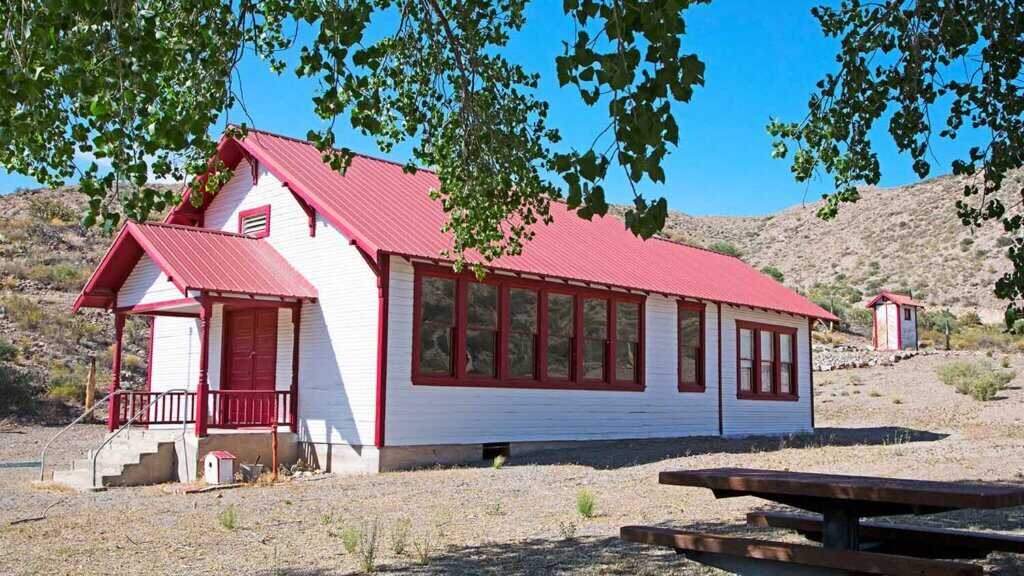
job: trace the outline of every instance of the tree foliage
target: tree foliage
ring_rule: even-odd
[[[458,262],[471,249],[490,259],[520,251],[533,223],[550,220],[549,206],[564,184],[568,205],[586,218],[607,213],[603,183],[612,168],[621,168],[634,188],[634,204],[625,216],[626,225],[643,238],[661,229],[668,211],[664,198],[648,199],[635,190],[639,182],[664,182],[663,162],[679,135],[671,104],[688,101],[703,78],[704,65],[682,49],[686,8],[703,0],[564,0],[562,8],[573,37],[554,64],[560,84],[576,88],[585,104],[607,109],[608,125],[597,129],[590,148],[561,149],[558,129],[548,125],[548,104],[536,94],[538,77],[507,58],[510,35],[523,27],[527,0],[139,0],[131,3],[102,0],[39,0],[12,3],[4,13],[0,60],[6,82],[0,93],[0,167],[31,176],[47,186],[78,178],[90,202],[85,224],[100,223],[108,232],[118,226],[121,213],[138,220],[180,198],[147,185],[155,178],[186,179],[194,190],[212,194],[230,173],[211,161],[217,144],[208,131],[232,109],[245,107],[239,65],[244,53],[255,53],[277,74],[289,72],[315,81],[314,111],[327,122],[307,135],[334,169],[344,172],[352,153],[334,140],[334,123],[343,118],[387,152],[400,142],[412,142],[408,168],[435,167],[442,185],[434,193],[450,216],[446,228],[453,235],[452,255]]]
[[[998,280],[995,294],[1010,301],[1006,316],[1009,325],[1024,312],[1024,242],[1020,231],[1024,218],[1021,184],[1012,184],[1014,201],[1008,205],[996,195],[1007,182],[1008,173],[1022,166],[1020,151],[1024,145],[1024,96],[1021,73],[1024,53],[1024,6],[1014,0],[887,0],[883,2],[845,0],[837,7],[818,7],[812,11],[826,36],[839,40],[838,71],[824,76],[809,100],[807,116],[800,122],[771,121],[767,130],[775,137],[774,156],[787,157],[793,143],[792,169],[798,182],[812,179],[820,169],[830,175],[837,190],[827,196],[818,216],[828,219],[836,215],[842,203],[859,200],[858,184],[877,184],[882,174],[872,137],[875,126],[882,123],[898,148],[912,157],[914,171],[922,178],[929,176],[937,162],[933,149],[935,138],[955,140],[969,130],[984,134],[985,143],[975,146],[965,145],[950,167],[953,173],[966,177],[962,199],[957,202],[958,215],[966,226],[979,226],[986,221],[997,221],[1015,238],[1007,250],[1014,269]]]

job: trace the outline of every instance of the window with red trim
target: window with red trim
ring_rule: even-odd
[[[257,238],[263,238],[269,236],[270,230],[270,205],[266,205],[243,211],[238,214],[238,233]]]
[[[438,266],[416,265],[415,294],[413,384],[609,390],[643,390],[643,300],[641,296],[490,274],[482,283],[471,274],[456,274]]]
[[[679,390],[685,392],[694,391],[702,393],[705,389],[705,380],[704,321],[705,309],[702,303],[680,302],[678,306],[678,382]]]
[[[737,321],[737,389],[738,397],[746,399],[785,400],[797,400],[796,339],[797,329],[779,326],[741,321]]]

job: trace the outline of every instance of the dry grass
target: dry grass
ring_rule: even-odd
[[[1022,467],[1024,392],[1012,381],[1000,401],[979,403],[940,383],[933,371],[945,358],[919,357],[896,365],[821,376],[817,408],[819,430],[814,434],[740,440],[712,438],[598,444],[583,451],[560,451],[529,457],[519,455],[495,471],[489,461],[474,467],[362,476],[297,478],[291,482],[204,494],[169,494],[149,488],[114,489],[98,494],[52,493],[29,488],[34,469],[0,469],[0,542],[5,574],[140,574],[221,573],[313,575],[357,574],[367,567],[382,573],[445,574],[623,574],[704,575],[716,573],[682,560],[671,552],[624,544],[616,538],[619,526],[638,523],[694,526],[705,531],[799,540],[795,535],[749,529],[742,525],[745,513],[766,506],[754,497],[716,500],[708,491],[658,485],[657,472],[669,469],[736,466],[953,480],[968,479],[1015,481]],[[911,522],[979,529],[1022,530],[1021,509],[918,517]],[[0,461],[35,459],[40,443],[54,430],[27,426],[22,434],[4,434],[0,441]],[[984,562],[992,573],[1024,576],[1024,565],[1010,556],[994,555]],[[576,496],[583,488],[597,494],[598,515],[583,521],[576,507]],[[216,515],[232,504],[238,507],[241,519],[234,531],[220,528]],[[10,519],[33,516],[58,499],[64,500],[45,520],[11,527]],[[346,527],[353,527],[353,553],[345,553]],[[378,521],[377,543],[362,534]],[[1024,360],[1012,357],[1011,366],[1021,372]],[[54,458],[63,463],[74,453],[66,450]],[[99,426],[89,432],[94,440],[103,434]],[[868,390],[879,390],[884,398],[870,398]],[[854,386],[849,375],[858,375],[862,386]],[[487,513],[498,502],[502,514]]]

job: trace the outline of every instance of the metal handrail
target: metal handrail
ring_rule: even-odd
[[[77,418],[58,432],[45,444],[40,453],[39,461],[40,465],[40,481],[45,481],[45,455],[47,450],[54,441],[61,436],[71,428],[82,421],[91,414],[102,404],[109,401],[111,397],[128,392],[127,390],[119,389],[108,394],[94,403],[92,407],[87,410]]]
[[[91,480],[92,486],[96,486],[96,470],[98,457],[103,448],[107,445],[124,430],[130,427],[142,414],[147,413],[150,407],[155,403],[171,393],[188,393],[188,389],[170,389],[160,393],[159,395],[149,401],[142,409],[138,411],[115,431],[107,436],[103,443],[94,451],[91,460]]]

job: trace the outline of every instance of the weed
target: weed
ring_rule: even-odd
[[[939,367],[936,372],[942,382],[953,387],[960,394],[969,395],[976,400],[987,401],[992,399],[1016,376],[1016,372],[1012,370],[999,370],[994,367],[991,361],[984,359],[980,359],[972,361],[951,361]]]
[[[376,572],[376,564],[378,549],[378,534],[379,522],[375,519],[361,532],[358,547],[358,555],[361,568],[367,574]]]
[[[858,375],[854,374],[849,376],[849,383],[854,386],[861,386],[863,383],[863,378]]]
[[[0,398],[2,398],[6,408],[14,412],[30,411],[33,405],[33,400],[40,388],[30,372],[8,363],[0,363]]]
[[[359,545],[361,538],[361,531],[356,526],[347,526],[341,531],[340,536],[345,551],[350,554],[355,553]]]
[[[559,530],[561,537],[565,540],[573,540],[577,537],[578,527],[576,523],[571,521],[569,522],[559,522]]]
[[[1001,368],[1006,369],[1010,367],[1010,361],[1008,357],[1003,357],[1000,362],[1000,364]]]
[[[892,397],[892,403],[895,404],[900,405],[898,404],[903,404],[904,401],[902,395],[898,394],[897,394]]]
[[[333,521],[333,517],[332,513],[326,513],[322,516],[321,520],[321,524],[322,526],[326,526],[330,525]]]
[[[429,535],[425,534],[412,540],[412,545],[416,555],[417,561],[421,566],[429,565],[434,548],[434,544]]]
[[[18,348],[4,339],[0,337],[0,361],[10,362],[16,360],[18,353]]]
[[[494,501],[488,508],[486,512],[488,516],[501,516],[506,515],[502,508],[500,501]]]
[[[453,515],[450,510],[446,510],[436,516],[434,525],[439,543],[444,544],[447,542],[448,532],[453,520]]]
[[[870,390],[868,394],[869,396],[875,398],[880,397],[883,395],[877,390]]]
[[[411,525],[409,518],[398,518],[392,525],[389,533],[392,552],[396,555],[402,555],[406,551],[409,540]]]
[[[503,467],[507,460],[507,456],[500,454],[493,459],[492,465],[494,469],[499,469]]]
[[[584,518],[591,519],[595,515],[596,503],[596,497],[593,492],[585,488],[578,491],[576,495],[576,508],[579,514]]]
[[[238,507],[234,504],[230,504],[219,512],[218,517],[218,521],[222,527],[229,530],[233,530],[238,527],[239,519],[240,515]]]

